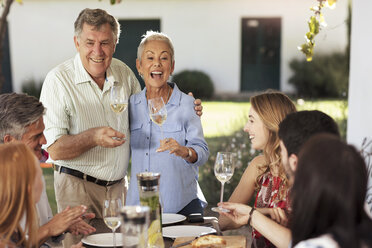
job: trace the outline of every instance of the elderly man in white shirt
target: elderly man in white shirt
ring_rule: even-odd
[[[110,109],[109,98],[110,88],[115,81],[122,83],[126,88],[125,93],[127,97],[140,91],[140,86],[134,74],[123,62],[112,58],[120,31],[119,24],[115,18],[102,9],[84,9],[79,15],[75,23],[75,33],[74,40],[78,53],[75,57],[61,64],[49,72],[44,82],[40,98],[47,110],[45,117],[45,134],[47,141],[46,146],[50,156],[49,162],[54,163],[55,175],[54,173],[56,199],[59,212],[68,205],[75,206],[83,204],[96,215],[96,219],[90,223],[102,232],[105,228],[102,217],[102,204],[108,192],[115,198],[121,197],[125,188],[125,177],[129,158],[129,142],[125,142],[125,137],[129,139],[129,131],[119,132],[111,127],[116,127],[116,115]],[[66,237],[65,247],[77,242],[81,237],[74,239]],[[121,116],[123,125],[128,126],[127,110]]]

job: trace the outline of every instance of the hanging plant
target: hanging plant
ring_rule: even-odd
[[[122,0],[110,0],[110,3],[113,5],[117,3],[119,4],[121,1]],[[98,0],[101,1],[103,0]]]
[[[312,61],[313,54],[313,50],[315,46],[315,37],[319,32],[322,27],[326,27],[326,23],[322,12],[323,8],[326,7],[333,9],[335,6],[337,0],[316,0],[318,1],[318,5],[311,8],[309,9],[314,13],[310,18],[308,22],[309,30],[310,31],[305,34],[306,43],[302,44],[298,49],[306,55],[307,62],[308,61]]]

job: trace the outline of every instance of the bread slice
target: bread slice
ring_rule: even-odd
[[[198,237],[200,238],[196,239],[191,243],[192,247],[193,248],[205,248],[209,247],[214,248],[225,247],[227,241],[220,236],[212,235],[205,235],[207,236]]]

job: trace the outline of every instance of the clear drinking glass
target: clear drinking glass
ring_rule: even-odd
[[[121,227],[123,244],[123,248],[143,248],[147,247],[148,237],[149,215],[151,209],[147,206],[126,206],[122,208],[121,213],[123,223]]]
[[[220,203],[221,202],[223,202],[224,185],[225,183],[226,182],[230,180],[234,173],[235,153],[227,152],[218,152],[217,155],[214,167],[214,172],[216,177],[221,183]],[[230,211],[221,207],[213,207],[212,210],[216,212],[228,212]]]
[[[167,112],[164,101],[162,97],[157,97],[159,98],[153,98],[148,100],[148,105],[149,113],[151,120],[159,126],[161,130],[162,139],[164,139],[163,131],[162,129],[162,125],[165,121],[167,117]]]
[[[117,228],[121,225],[120,211],[122,206],[120,198],[114,199],[109,198],[104,201],[103,210],[103,216],[105,224],[112,230],[113,234],[113,244],[114,248],[116,247],[116,239],[115,232]]]
[[[128,105],[128,99],[125,94],[123,84],[116,81],[115,81],[112,86],[110,92],[110,106],[113,112],[115,112],[117,116],[117,130],[120,131],[120,129],[121,113],[123,112],[127,109]]]

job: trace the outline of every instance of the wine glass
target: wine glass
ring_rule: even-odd
[[[103,212],[103,216],[105,224],[112,230],[113,234],[113,244],[114,248],[116,247],[116,241],[115,232],[117,228],[121,225],[120,210],[122,205],[121,203],[121,199],[119,198],[115,199],[109,198],[104,201]]]
[[[125,94],[123,84],[116,81],[115,81],[112,86],[110,92],[110,106],[113,112],[115,112],[117,116],[117,124],[118,122],[117,130],[120,131],[121,112],[122,113],[123,112],[127,109],[128,105],[128,100]]]
[[[223,200],[224,186],[225,182],[229,181],[233,175],[234,171],[234,164],[235,154],[230,152],[218,152],[214,166],[214,172],[216,177],[221,183],[221,188],[220,201],[222,204]],[[219,212],[228,212],[230,211],[221,207],[214,207],[213,206],[212,211]]]
[[[163,131],[162,129],[162,125],[165,121],[167,117],[167,112],[164,101],[162,97],[156,97],[158,98],[153,98],[148,100],[148,105],[149,113],[151,120],[159,126],[161,130],[162,139],[164,139]]]

